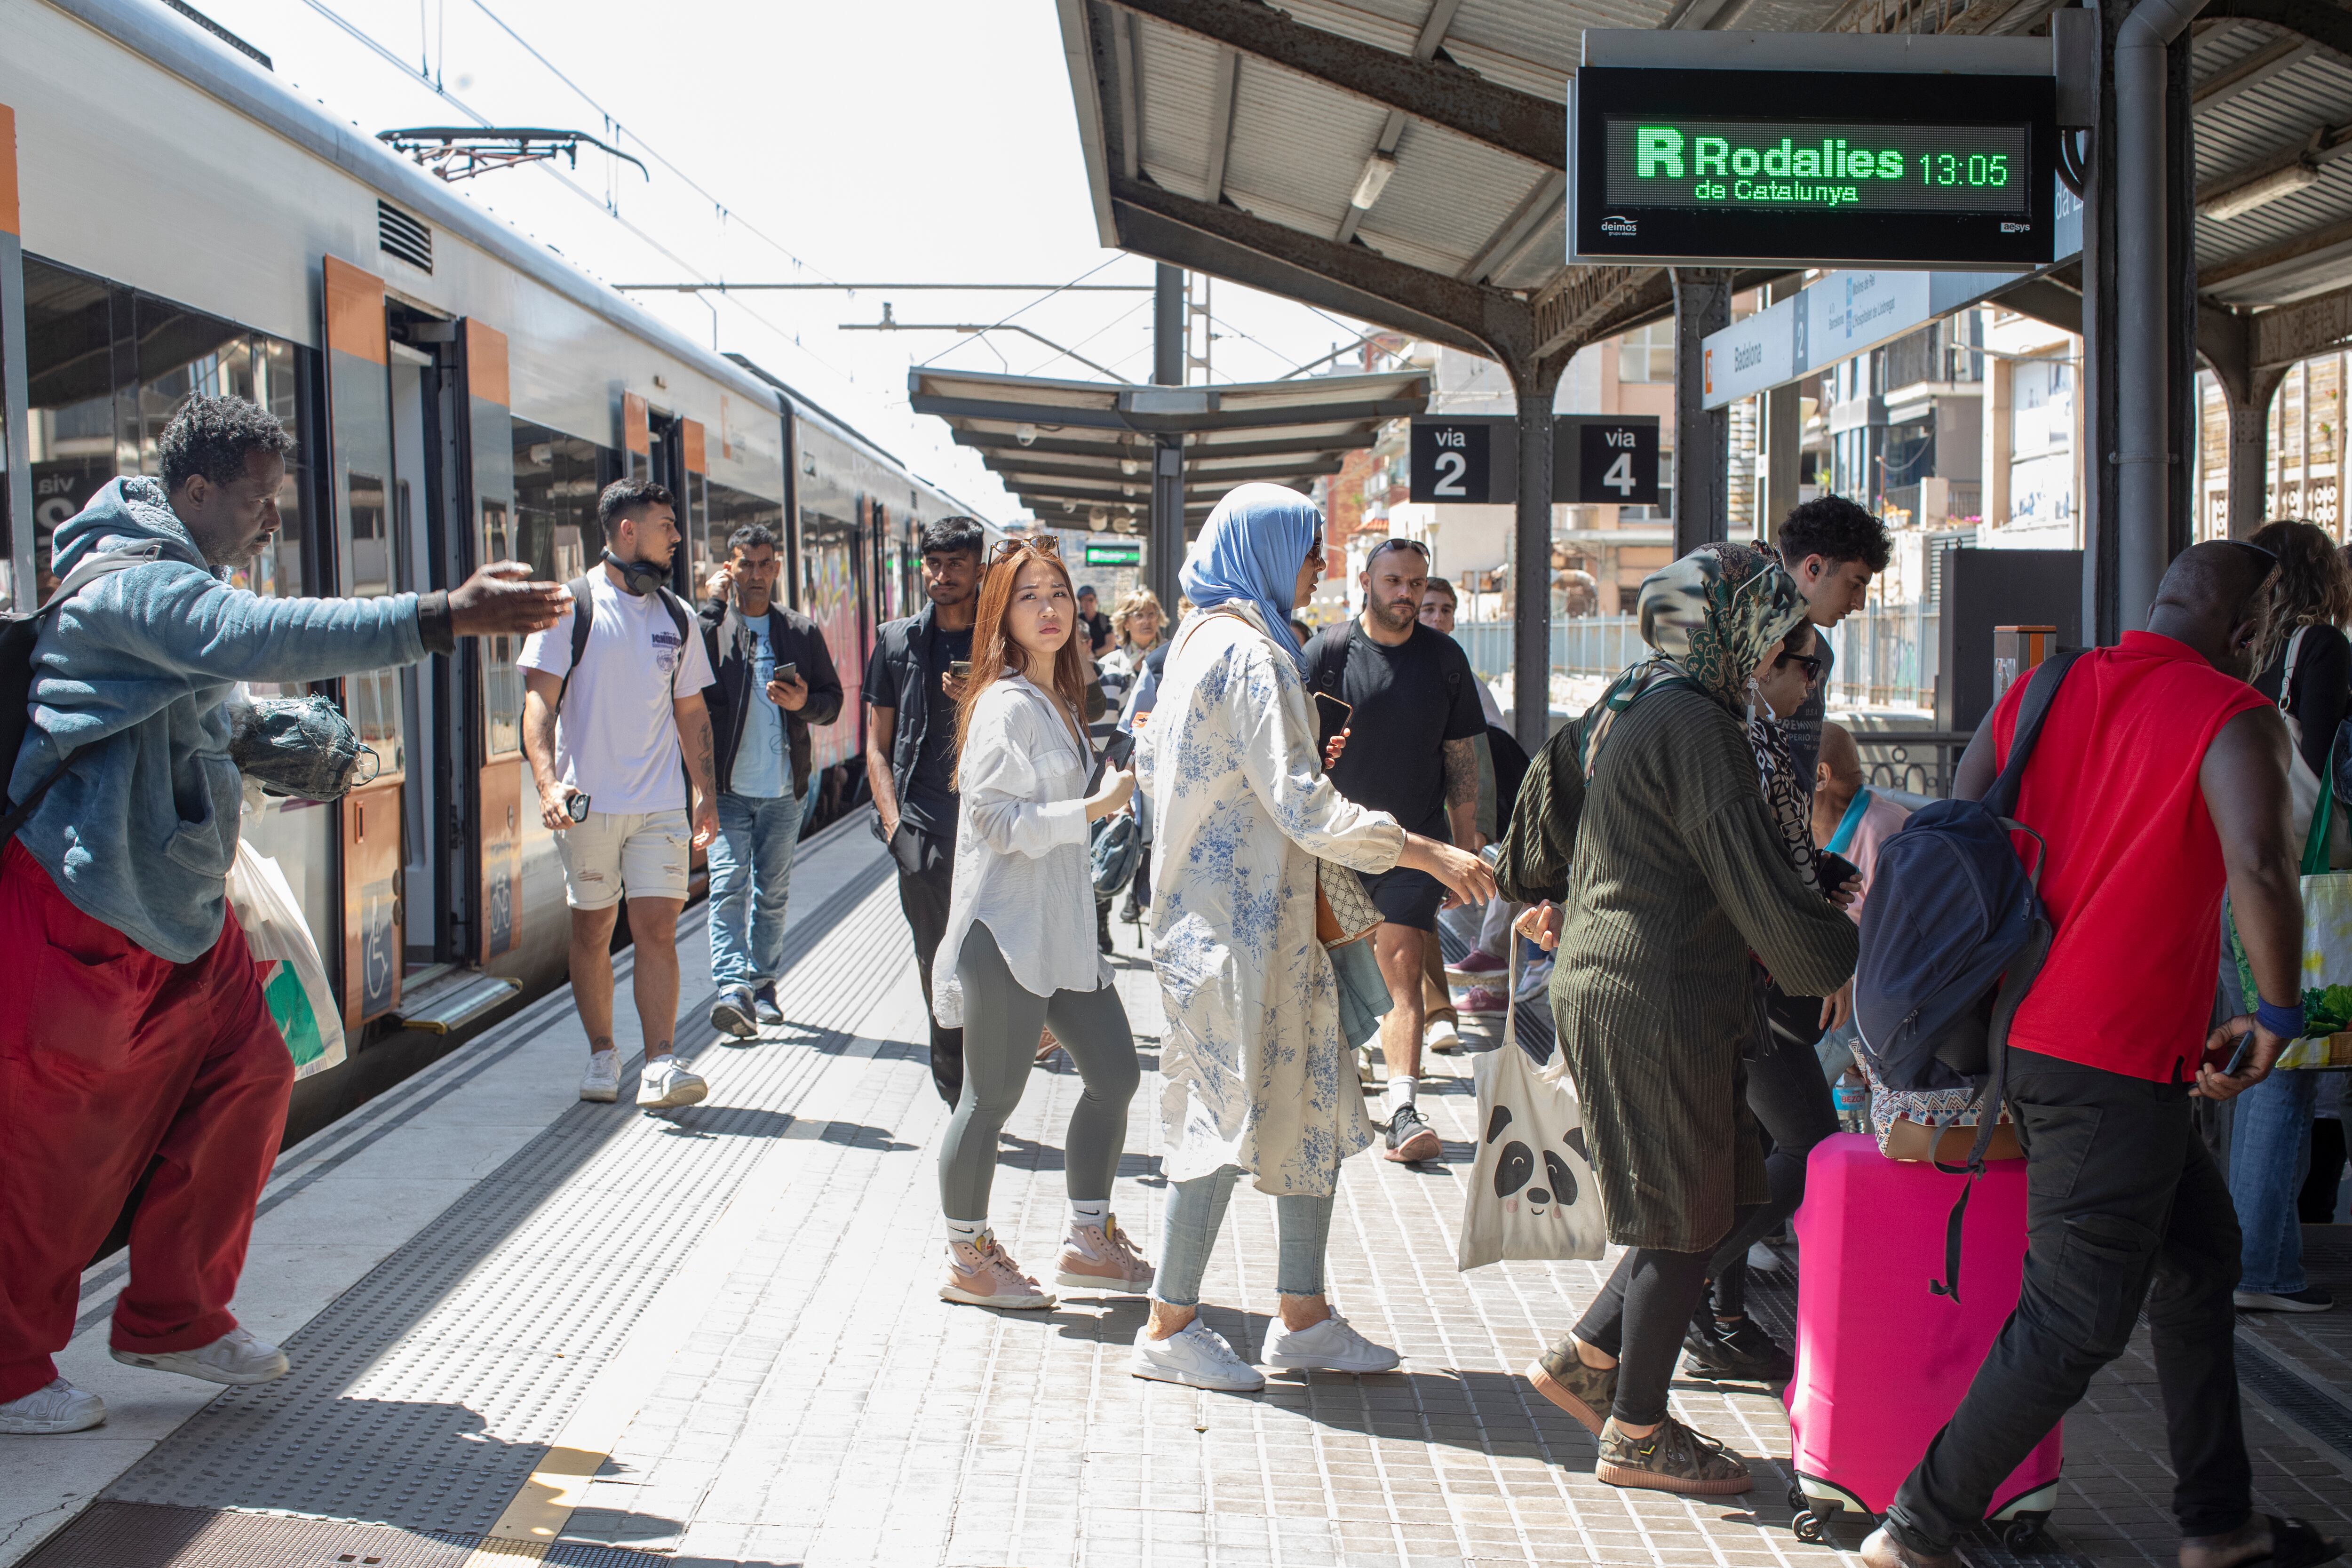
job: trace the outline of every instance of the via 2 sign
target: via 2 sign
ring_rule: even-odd
[[[1414,418],[1410,430],[1411,500],[1416,502],[1484,503],[1493,499],[1491,453],[1495,433],[1492,421],[1482,419],[1454,420]]]

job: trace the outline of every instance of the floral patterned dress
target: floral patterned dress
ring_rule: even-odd
[[[1254,606],[1238,603],[1196,617],[1168,657],[1156,707],[1138,746],[1139,787],[1149,796],[1154,825],[1153,955],[1167,1018],[1160,1059],[1166,1177],[1183,1182],[1238,1165],[1267,1194],[1323,1195],[1334,1192],[1339,1163],[1372,1141],[1360,1089],[1342,1041],[1332,966],[1315,932],[1318,856],[1370,874],[1392,868],[1404,847],[1404,832],[1390,816],[1345,802],[1323,775],[1303,683],[1291,658],[1274,645]]]

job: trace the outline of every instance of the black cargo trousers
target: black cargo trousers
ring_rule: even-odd
[[[949,919],[956,837],[929,832],[903,818],[888,844],[896,867],[899,901],[913,942],[929,1036],[929,1065],[936,1090],[950,1109],[958,1103],[964,1075],[962,1029],[941,1027],[931,1012],[933,963]]]
[[[2028,1251],[2020,1300],[1957,1410],[1888,1508],[1887,1530],[1914,1552],[1940,1552],[2002,1502],[1996,1490],[2085,1392],[2093,1375],[2124,1351],[2145,1302],[2176,1479],[2172,1508],[2184,1536],[2207,1536],[2233,1531],[2252,1515],[2251,1470],[2242,1434],[2234,1352],[2232,1293],[2240,1276],[2241,1233],[2225,1180],[2191,1122],[2189,1085],[2157,1083],[2011,1047],[2009,1082],[2029,1170]]]

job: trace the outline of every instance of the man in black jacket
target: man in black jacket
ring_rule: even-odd
[[[970,517],[950,517],[924,524],[919,536],[923,584],[929,602],[917,615],[883,625],[866,667],[862,694],[869,708],[866,762],[880,833],[898,864],[899,898],[914,942],[930,1034],[930,1058],[935,1088],[950,1107],[957,1103],[963,1078],[962,1031],[941,1027],[929,1014],[933,958],[947,923],[960,801],[955,787],[955,711],[971,657],[983,544],[982,526]]]
[[[754,1038],[759,1026],[782,1023],[774,991],[780,973],[791,870],[811,771],[811,727],[833,723],[843,707],[843,689],[822,633],[811,619],[780,603],[774,595],[782,564],[776,534],[767,526],[756,523],[739,528],[730,538],[730,560],[711,574],[698,615],[715,682],[704,693],[714,732],[719,834],[709,847],[712,969],[719,992],[709,1016],[714,1026],[737,1038]]]

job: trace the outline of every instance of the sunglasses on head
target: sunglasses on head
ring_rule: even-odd
[[[1058,541],[1054,535],[1045,535],[1009,537],[999,542],[990,558],[990,565],[1001,563],[1026,551],[1034,551],[1058,556]]]

